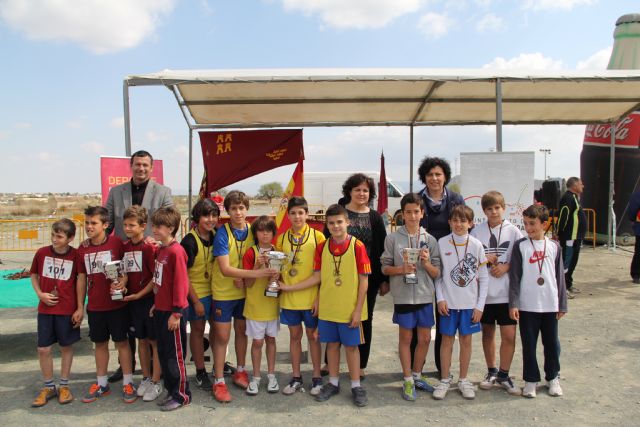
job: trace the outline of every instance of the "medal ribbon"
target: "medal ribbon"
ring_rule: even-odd
[[[542,275],[542,270],[544,262],[546,255],[546,238],[544,238],[544,244],[542,258],[543,259],[539,259],[539,257],[536,257],[536,262],[538,265],[539,272],[539,276],[541,279]],[[534,251],[534,255],[536,255],[536,249],[532,239],[530,237],[529,240],[531,244]]]

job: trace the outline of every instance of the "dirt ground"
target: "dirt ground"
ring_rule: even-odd
[[[351,404],[348,377],[343,372],[341,394],[324,403],[316,403],[308,393],[298,393],[292,396],[267,394],[263,389],[257,397],[246,396],[242,390],[230,385],[234,401],[224,405],[215,402],[209,393],[192,386],[193,404],[172,413],[161,413],[155,404],[139,401],[129,405],[123,403],[118,392],[89,405],[78,400],[95,379],[93,354],[85,320],[82,330],[82,340],[76,348],[71,387],[77,400],[63,407],[53,400],[43,408],[31,408],[30,403],[41,384],[36,348],[36,309],[0,309],[0,417],[2,425],[145,425],[149,424],[218,425],[296,425],[308,422],[314,425],[409,425],[432,423],[447,425],[524,425],[533,424],[580,425],[638,425],[640,417],[640,394],[637,387],[637,366],[640,359],[640,317],[636,315],[640,305],[640,287],[630,282],[628,270],[632,254],[622,250],[612,253],[603,248],[593,249],[584,247],[574,283],[583,292],[569,303],[569,314],[560,321],[561,356],[563,397],[555,398],[546,395],[546,387],[539,387],[537,399],[513,398],[500,389],[488,391],[478,390],[476,400],[466,402],[454,388],[443,401],[434,401],[429,394],[419,393],[417,402],[404,402],[400,395],[401,378],[397,350],[397,328],[391,323],[392,303],[389,297],[379,299],[375,310],[373,346],[367,377],[363,384],[369,394],[369,406],[359,409]],[[486,372],[480,338],[478,334],[474,339],[470,378],[477,384]],[[1,256],[5,269],[28,264],[25,255],[5,254]],[[511,373],[521,387],[522,359],[518,343]],[[290,368],[285,362],[276,366],[281,387],[288,381]],[[283,328],[278,339],[279,353],[288,350],[288,331]],[[426,370],[434,370],[432,348],[429,352]],[[303,365],[305,381],[310,382],[309,365]],[[457,347],[452,370],[457,382]],[[115,369],[116,359],[113,350],[109,368]],[[187,368],[191,378],[196,370],[190,362]],[[56,358],[56,373],[60,361]]]

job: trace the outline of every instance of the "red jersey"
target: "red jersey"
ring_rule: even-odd
[[[123,245],[123,271],[127,273],[128,279],[127,286],[128,290],[127,294],[132,294],[140,292],[152,278],[155,264],[155,246],[151,244],[147,243],[143,240],[135,244],[128,240]],[[145,298],[153,296],[150,292]]]
[[[106,241],[99,245],[92,245],[89,238],[82,242],[78,249],[79,258],[78,267],[78,273],[83,273],[87,275],[88,298],[87,310],[94,311],[109,311],[116,310],[124,306],[126,303],[119,301],[112,301],[110,291],[111,282],[98,267],[98,261],[105,263],[122,259],[123,253],[123,243],[117,236],[113,235],[107,237]]]
[[[155,309],[161,311],[175,312],[188,307],[189,276],[187,270],[187,261],[188,257],[183,247],[174,240],[169,246],[161,246],[156,252],[155,266],[153,276],[155,300]]]
[[[57,254],[51,245],[38,250],[34,256],[30,271],[31,274],[38,275],[39,285],[41,290],[46,293],[50,293],[55,289],[58,294],[58,303],[53,306],[48,306],[42,302],[38,303],[38,313],[60,315],[72,315],[77,308],[76,283],[78,268],[78,252],[72,247],[64,254]]]
[[[322,254],[325,244],[329,244],[329,250],[334,256],[339,257],[347,251],[350,243],[350,239],[355,239],[355,237],[349,235],[344,241],[337,245],[332,238],[328,238],[326,241],[322,242],[317,245],[314,260],[314,271],[321,271],[322,259]],[[371,274],[371,267],[369,258],[366,252],[366,248],[363,242],[357,239],[354,247],[358,274],[366,275]]]

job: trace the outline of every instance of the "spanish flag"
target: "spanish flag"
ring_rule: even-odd
[[[287,215],[287,207],[290,198],[294,196],[304,196],[303,183],[303,161],[304,159],[302,151],[297,165],[281,199],[276,217],[276,223],[278,230],[278,235],[285,232],[291,225]]]

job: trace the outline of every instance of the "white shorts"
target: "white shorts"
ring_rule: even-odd
[[[254,320],[246,319],[246,335],[251,338],[256,339],[263,339],[267,336],[276,338],[280,327],[280,323],[278,319],[276,319],[269,321],[258,321]]]

